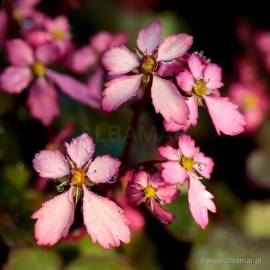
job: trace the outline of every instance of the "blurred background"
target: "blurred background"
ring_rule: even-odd
[[[77,224],[72,228],[70,237],[52,248],[37,248],[33,236],[34,223],[30,218],[32,213],[52,194],[57,194],[54,182],[44,184],[33,171],[31,162],[36,152],[55,143],[55,139],[64,128],[63,140],[86,131],[93,136],[97,145],[97,154],[109,153],[117,157],[121,155],[132,112],[127,105],[108,116],[78,103],[65,95],[61,95],[61,115],[56,119],[51,127],[47,128],[31,118],[24,104],[26,93],[16,96],[0,92],[0,268],[8,270],[53,270],[61,269],[74,270],[95,269],[132,270],[176,270],[181,269],[202,270],[207,269],[242,270],[255,269],[270,270],[270,129],[269,106],[263,110],[261,120],[246,133],[235,137],[217,135],[204,110],[200,111],[200,120],[198,126],[189,131],[205,154],[214,158],[216,164],[212,179],[206,183],[208,188],[214,195],[218,211],[215,215],[210,214],[210,221],[206,230],[201,230],[192,219],[188,208],[187,195],[184,188],[179,199],[167,207],[177,216],[175,222],[168,226],[163,225],[146,212],[144,228],[133,232],[131,245],[121,245],[121,248],[105,251],[97,245],[93,245],[90,239]],[[222,67],[225,86],[221,93],[233,96],[233,85],[239,84],[250,89],[259,83],[265,91],[266,100],[270,94],[270,66],[267,60],[270,54],[270,17],[264,6],[246,4],[243,10],[231,10],[225,1],[217,3],[216,11],[212,11],[213,6],[201,6],[182,4],[175,1],[141,0],[68,0],[45,0],[39,6],[40,10],[53,17],[62,14],[67,15],[70,21],[73,38],[78,47],[87,44],[90,37],[100,31],[123,32],[128,34],[130,48],[135,47],[136,34],[140,28],[154,19],[160,19],[164,25],[165,35],[184,32],[194,36],[193,50],[203,51],[206,56]],[[177,135],[165,134],[162,130],[162,121],[146,110],[139,125],[146,127],[149,137],[138,137],[130,159],[133,163],[155,158],[157,146],[162,142],[175,139]],[[258,264],[244,263],[234,263],[212,264],[201,261],[208,258],[234,259],[257,259]],[[1,72],[6,64],[6,54],[1,51]],[[241,107],[246,114],[249,105]]]

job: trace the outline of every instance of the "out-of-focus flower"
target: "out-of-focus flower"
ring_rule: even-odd
[[[94,243],[98,242],[102,246],[106,249],[112,247],[116,247],[120,245],[120,241],[127,243],[130,241],[130,232],[124,212],[119,206],[109,199],[96,194],[89,188],[96,184],[109,183],[118,173],[120,161],[109,156],[100,156],[92,160],[92,156],[95,150],[95,146],[91,137],[84,133],[72,140],[70,144],[66,143],[66,155],[62,154],[59,150],[44,150],[35,155],[33,162],[34,167],[41,177],[54,179],[65,178],[61,185],[68,185],[71,187],[65,192],[44,203],[41,209],[33,214],[32,218],[37,220],[35,227],[35,236],[38,245],[46,245],[51,246],[58,242],[62,237],[66,237],[70,227],[74,220],[74,213],[76,204],[79,198],[79,194],[83,193],[83,204],[82,209],[85,226]]]
[[[237,106],[231,102],[227,97],[221,97],[217,90],[223,86],[223,83],[221,82],[222,76],[221,68],[217,65],[212,63],[207,63],[200,55],[192,54],[188,59],[188,68],[182,72],[179,73],[177,77],[177,82],[180,88],[189,96],[186,101],[190,111],[190,115],[188,125],[182,126],[172,121],[168,121],[165,125],[169,131],[176,131],[180,129],[186,130],[190,125],[196,126],[198,117],[198,105],[206,105],[211,118],[217,132],[220,136],[221,132],[227,135],[236,135],[244,131],[245,121],[241,113],[237,110]]]
[[[264,84],[259,82],[250,83],[235,82],[231,84],[229,91],[229,95],[232,101],[237,104],[240,110],[243,114],[245,118],[246,122],[246,131],[249,132],[255,131],[261,124],[264,120],[270,108],[270,99],[267,93],[267,89]]]
[[[262,59],[264,63],[267,70],[270,71],[270,32],[268,31],[259,31],[255,36],[255,43],[260,53],[261,53]]]
[[[167,161],[161,164],[163,168],[162,173],[163,178],[168,183],[173,184],[180,183],[182,186],[187,179],[188,181],[188,194],[189,206],[193,217],[196,222],[201,228],[205,228],[208,223],[208,210],[212,212],[216,212],[216,207],[212,200],[214,196],[206,190],[204,185],[200,182],[200,178],[210,178],[214,165],[214,161],[210,158],[205,156],[195,144],[194,140],[189,135],[180,135],[178,142],[178,149],[175,149],[169,145],[160,147],[159,150],[160,155],[167,159]]]
[[[13,19],[20,23],[21,22],[26,19],[32,16],[35,12],[35,7],[42,1],[38,0],[20,0],[16,1],[13,1],[14,3],[12,7],[12,15]]]
[[[144,203],[148,209],[152,211],[152,212],[162,223],[167,224],[171,223],[174,219],[174,215],[162,207],[163,204],[169,203],[176,199],[179,193],[176,185],[166,183],[158,172],[152,175],[150,175],[144,171],[142,171],[135,174],[133,181],[129,182],[127,191],[128,197],[132,204],[137,205]]]
[[[0,9],[0,48],[1,48],[5,40],[8,28],[8,17],[4,9]]]
[[[100,105],[97,102],[89,93],[88,88],[84,85],[71,77],[57,73],[47,67],[58,58],[59,52],[58,47],[52,43],[46,43],[37,47],[34,51],[25,41],[18,39],[7,41],[7,50],[9,59],[11,66],[7,67],[1,75],[0,79],[1,89],[6,92],[14,94],[17,94],[21,92],[30,85],[30,91],[27,102],[32,116],[40,120],[45,125],[49,125],[55,117],[59,115],[59,110],[58,97],[51,81],[52,81],[65,93],[84,104],[96,108]]]
[[[124,103],[136,96],[141,85],[145,86],[151,82],[151,91],[152,101],[156,112],[162,115],[166,122],[174,122],[180,125],[186,124],[189,113],[188,109],[183,97],[178,91],[176,87],[171,81],[161,78],[157,73],[158,68],[161,63],[165,63],[169,64],[186,53],[192,44],[193,39],[190,35],[184,34],[172,35],[168,37],[161,43],[161,38],[163,30],[161,25],[158,21],[154,21],[148,26],[140,31],[137,38],[137,45],[139,49],[135,54],[124,46],[111,49],[104,54],[102,61],[105,67],[109,71],[109,75],[120,76],[106,83],[106,87],[104,91],[104,97],[102,103],[102,108],[106,111],[111,111],[115,110]]]

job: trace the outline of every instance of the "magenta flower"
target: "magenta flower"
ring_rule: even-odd
[[[128,197],[132,204],[138,205],[141,203],[145,203],[146,207],[152,211],[152,212],[162,223],[167,224],[171,223],[175,219],[174,215],[162,207],[161,205],[169,203],[176,199],[179,193],[179,191],[175,184],[169,184],[165,182],[162,178],[160,173],[156,173],[152,175],[150,175],[144,171],[142,171],[135,174],[133,181],[129,183],[127,191]]]
[[[64,156],[59,150],[44,150],[35,155],[33,162],[34,167],[41,177],[54,179],[65,178],[62,186],[66,184],[70,186],[69,190],[44,203],[41,209],[33,214],[32,218],[37,220],[35,227],[35,236],[38,245],[52,246],[62,238],[67,236],[70,227],[74,220],[74,213],[79,194],[82,192],[83,200],[82,209],[84,221],[88,234],[91,236],[93,243],[97,242],[106,249],[112,247],[116,247],[120,245],[120,241],[127,243],[130,241],[130,231],[127,224],[126,218],[122,209],[112,201],[106,198],[96,194],[89,188],[96,184],[109,183],[118,173],[120,161],[109,156],[102,156],[96,157],[93,161],[92,156],[94,152],[95,146],[91,137],[86,134],[82,135],[73,139],[70,144],[65,144],[67,153]]]
[[[267,92],[267,89],[263,83],[258,82],[249,83],[235,82],[230,86],[229,95],[233,102],[239,106],[239,110],[243,113],[246,121],[246,131],[249,132],[255,131],[262,123],[265,119],[270,109],[270,99]]]
[[[177,76],[177,82],[180,88],[189,96],[186,101],[189,108],[190,114],[188,125],[180,125],[172,121],[167,121],[166,125],[166,129],[170,131],[176,131],[180,129],[186,130],[190,125],[196,126],[198,117],[198,105],[206,105],[211,118],[217,132],[220,136],[221,132],[227,135],[236,135],[244,131],[245,121],[241,113],[237,110],[237,106],[230,102],[230,100],[226,97],[221,97],[217,90],[223,86],[221,69],[218,65],[211,63],[207,63],[200,55],[192,54],[188,59],[188,69],[186,69]]]
[[[168,37],[160,44],[163,29],[159,22],[155,21],[139,32],[137,39],[137,45],[139,49],[136,54],[133,53],[124,46],[113,48],[105,53],[102,60],[105,67],[109,72],[110,75],[116,75],[120,77],[110,81],[106,85],[102,106],[105,111],[111,111],[115,110],[121,105],[136,95],[141,85],[145,85],[151,82],[151,91],[152,101],[156,112],[161,114],[167,122],[173,121],[179,124],[183,124],[187,121],[189,112],[184,100],[174,84],[170,81],[162,78],[157,74],[157,70],[161,63],[165,63],[169,64],[186,53],[191,46],[193,40],[191,36],[184,34],[172,35]]]
[[[214,161],[210,158],[205,156],[195,144],[194,140],[189,135],[180,135],[178,142],[178,149],[175,149],[168,145],[159,148],[159,153],[169,161],[162,163],[163,170],[162,171],[162,176],[167,183],[174,184],[180,183],[182,186],[187,179],[189,184],[188,191],[189,206],[193,217],[196,222],[201,228],[205,228],[208,223],[208,210],[212,212],[216,212],[216,207],[212,200],[214,195],[205,190],[205,186],[200,182],[200,178],[210,178],[214,165]]]
[[[53,82],[65,93],[84,104],[96,108],[100,105],[97,102],[89,93],[88,88],[81,83],[68,76],[59,74],[48,68],[48,66],[58,58],[58,49],[53,43],[46,43],[38,47],[34,51],[25,41],[18,39],[7,41],[7,52],[11,65],[4,70],[0,78],[1,89],[6,92],[14,94],[20,93],[29,86],[30,86],[27,104],[29,106],[31,115],[39,120],[45,125],[49,125],[55,117],[59,115],[59,103],[57,94],[52,83]]]

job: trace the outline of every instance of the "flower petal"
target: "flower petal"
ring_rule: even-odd
[[[181,166],[179,162],[165,162],[160,165],[163,167],[162,174],[162,176],[167,183],[174,184],[181,183],[179,184],[183,185],[187,177],[187,175],[186,170],[182,167]]]
[[[7,51],[9,59],[12,65],[24,67],[22,66],[26,66],[32,64],[34,60],[33,53],[32,49],[30,47],[27,43],[20,39],[14,39],[7,42]]]
[[[88,170],[87,175],[90,180],[95,183],[104,183],[108,182],[113,179],[114,176],[117,176],[121,162],[117,159],[113,158],[109,156],[98,156],[90,165]]]
[[[138,34],[137,41],[137,45],[141,52],[145,54],[146,55],[152,55],[154,51],[160,43],[163,31],[161,23],[158,21],[154,21],[151,23],[146,27],[141,30]]]
[[[136,56],[128,49],[124,46],[120,47],[116,47],[111,49],[106,52],[105,53],[102,58],[102,62],[105,67],[109,72],[110,75],[120,75],[125,74],[129,72],[135,68],[139,66],[139,62]]]
[[[208,210],[214,213],[216,212],[216,208],[214,202],[212,201],[213,197],[213,195],[207,191],[206,190],[204,185],[195,177],[191,175],[190,176],[188,194],[189,207],[192,215],[196,223],[203,229],[207,226],[208,222]]]
[[[7,68],[6,68],[2,74],[1,75],[0,79],[1,89],[6,92],[18,94],[19,93],[27,87],[32,79],[32,75],[30,70],[27,68],[21,67],[11,66]]]
[[[172,35],[168,37],[163,41],[158,50],[157,62],[158,61],[171,61],[184,55],[190,48],[193,42],[193,37],[189,35],[185,34],[180,34],[176,35]]]
[[[205,67],[204,63],[202,63],[200,56],[199,56],[194,53],[189,57],[188,61],[188,65],[191,72],[193,76],[196,80],[201,79],[202,79],[203,75],[204,74],[202,74]]]
[[[51,42],[47,42],[39,46],[36,50],[36,58],[42,63],[47,65],[56,62],[59,58],[61,53],[60,52],[59,48],[55,43]]]
[[[173,121],[179,124],[184,124],[187,122],[189,113],[188,108],[184,100],[184,97],[180,95],[176,87],[173,83],[168,80],[162,79],[156,76],[153,76],[153,80],[152,84],[151,93],[153,104],[155,108],[156,113],[160,113],[167,122]]]
[[[59,103],[58,96],[55,90],[45,79],[41,78],[36,80],[33,84],[30,89],[29,94],[27,101],[27,105],[29,106],[31,115],[35,118],[41,121],[43,125],[48,126],[52,122],[54,118],[60,114],[59,109]]]
[[[47,178],[52,178],[54,179],[59,178],[65,176],[69,174],[69,169],[68,164],[63,154],[58,150],[43,150],[36,154],[33,160],[33,165],[34,169],[38,172],[40,177]]]
[[[167,183],[162,186],[158,188],[156,193],[157,197],[161,200],[162,203],[169,203],[176,199],[178,196],[180,191],[178,190],[176,185],[174,184],[172,185]]]
[[[214,162],[212,158],[208,157],[207,157],[201,152],[197,154],[194,160],[197,164],[198,163],[195,167],[196,171],[202,176],[207,179],[210,178],[212,172],[214,167]]]
[[[165,158],[171,161],[179,161],[179,155],[177,150],[172,147],[168,145],[164,146],[160,146],[158,150],[160,155]]]
[[[111,111],[115,110],[121,105],[126,102],[130,99],[135,96],[139,88],[141,82],[142,76],[143,75],[133,75],[129,76],[123,76],[116,79],[112,80],[107,83],[106,82],[106,87],[104,91],[104,97],[102,103],[102,107],[104,111]]]
[[[70,191],[66,191],[68,192],[63,193],[44,203],[40,209],[32,215],[32,219],[37,219],[35,226],[35,236],[38,245],[45,246],[51,246],[55,244],[62,238],[66,237],[68,233],[69,229],[72,224],[74,220],[74,212],[75,206],[71,199]]]
[[[185,71],[179,73],[176,78],[178,86],[184,91],[187,92],[191,92],[193,88],[194,84],[194,78],[192,74],[191,74],[189,70],[185,70]]]
[[[215,90],[222,87],[223,85],[222,81],[221,83],[222,77],[222,70],[218,65],[210,63],[211,64],[207,64],[207,65],[204,72],[204,77],[207,82],[207,88],[211,90]]]
[[[199,152],[199,148],[195,146],[195,141],[188,135],[184,135],[186,134],[179,136],[178,143],[179,149],[182,154],[186,157],[188,157],[192,158],[195,154]]]
[[[98,195],[88,190],[84,185],[83,187],[84,192],[83,197],[83,211],[84,223],[90,236],[91,236],[93,243],[97,242],[106,249],[113,247],[118,247],[121,241],[125,243],[130,243],[130,232],[124,212],[119,206],[112,201],[107,198]]]
[[[84,133],[83,134],[79,136],[72,139],[71,143],[65,143],[66,149],[70,159],[76,163],[77,167],[81,168],[84,165],[90,160],[95,150],[95,145],[92,138],[88,135],[88,134]]]
[[[204,100],[213,123],[218,134],[222,133],[233,136],[243,132],[244,131],[245,121],[243,115],[237,110],[237,106],[235,104],[231,103],[229,99],[225,97],[204,96]]]

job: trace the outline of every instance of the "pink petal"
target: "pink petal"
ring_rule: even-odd
[[[84,165],[90,160],[95,150],[95,146],[93,140],[88,134],[84,133],[83,134],[79,136],[72,139],[71,143],[65,143],[66,149],[70,159],[76,163],[77,167],[81,168]]]
[[[168,145],[164,146],[160,146],[158,150],[160,155],[165,158],[171,161],[179,161],[179,154],[177,150],[172,147]]]
[[[52,38],[50,33],[47,32],[42,30],[30,30],[30,31],[26,33],[26,40],[31,46],[36,47],[41,45],[47,42],[51,41]]]
[[[147,26],[147,27],[142,29],[139,33],[137,39],[137,45],[141,52],[145,54],[146,55],[152,55],[154,51],[160,43],[163,31],[161,23],[158,21],[154,21]]]
[[[184,124],[187,122],[189,113],[188,108],[184,100],[183,96],[181,96],[176,87],[172,82],[168,80],[162,79],[156,76],[153,76],[153,79],[151,91],[152,101],[155,108],[156,113],[160,113],[167,122],[173,121],[179,124]]]
[[[158,61],[171,61],[184,55],[190,48],[193,42],[193,37],[189,35],[185,34],[180,34],[176,35],[172,35],[168,37],[163,41],[158,50],[157,62]]]
[[[112,201],[107,198],[97,195],[89,190],[83,185],[84,192],[83,197],[83,211],[84,223],[90,236],[91,236],[93,243],[97,242],[106,249],[113,247],[118,247],[121,241],[125,243],[130,243],[130,232],[124,212],[121,208]]]
[[[162,207],[154,200],[147,200],[146,205],[146,207],[152,211],[155,217],[156,216],[162,223],[166,224],[170,224],[175,218],[175,216],[173,214],[166,210]]]
[[[1,48],[5,39],[7,33],[8,27],[8,16],[5,9],[1,8],[0,11],[0,48]]]
[[[111,111],[115,110],[121,105],[136,95],[140,85],[142,77],[142,75],[133,75],[129,76],[123,76],[116,79],[112,80],[107,83],[106,82],[106,87],[104,91],[104,97],[102,102],[102,106],[103,110],[107,111]]]
[[[193,88],[194,84],[194,78],[190,71],[186,70],[184,71],[179,73],[176,78],[178,86],[184,91],[187,92],[191,92]]]
[[[27,87],[32,79],[32,74],[30,70],[30,69],[22,67],[11,66],[7,68],[6,68],[2,74],[1,73],[0,81],[1,87],[5,92],[17,94],[19,93]]]
[[[230,136],[236,135],[244,131],[245,122],[244,118],[241,113],[237,110],[237,106],[235,104],[231,103],[229,99],[224,97],[204,96],[204,100],[208,109],[211,118],[217,132],[220,135],[221,132],[227,135],[232,135]]]
[[[120,75],[125,74],[129,72],[140,65],[137,58],[130,50],[123,46],[121,47],[116,47],[109,50],[104,54],[102,58],[102,62],[105,67],[109,72],[110,75]]]
[[[134,183],[135,183],[137,187],[138,185],[141,190],[147,187],[149,183],[148,184],[149,180],[149,175],[144,171],[140,171],[136,173],[134,177]]]
[[[59,178],[65,176],[69,174],[69,167],[67,162],[63,154],[58,150],[43,150],[36,154],[33,160],[33,165],[34,169],[38,172],[40,177],[47,178],[52,178],[54,179]]]
[[[47,72],[48,77],[55,83],[56,83],[59,88],[65,93],[74,99],[93,108],[99,108],[100,104],[99,105],[99,101],[95,100],[89,93],[89,90],[87,86],[83,84],[79,81],[67,75],[64,75],[53,71],[48,69]]]
[[[131,230],[139,231],[142,230],[145,224],[145,219],[143,215],[137,208],[127,205],[126,205],[123,207],[126,218],[127,218],[128,224]]]
[[[162,203],[169,203],[176,199],[178,196],[180,191],[178,190],[176,185],[175,184],[171,185],[165,184],[161,187],[159,187],[156,193],[157,197],[161,200]]]
[[[194,97],[194,96],[187,98],[186,102],[190,112],[189,117],[189,121],[188,119],[189,125],[195,126],[197,125],[198,117],[198,105]]]
[[[204,78],[207,82],[207,88],[213,90],[220,88],[223,86],[223,83],[221,82],[222,78],[222,70],[218,65],[210,63],[211,64],[207,64],[207,65],[204,72]]]
[[[105,183],[115,179],[112,179],[118,174],[121,163],[118,159],[113,158],[109,156],[98,156],[90,165],[88,170],[87,175],[90,180],[95,183]]]
[[[55,43],[51,42],[47,43],[46,43],[39,46],[36,51],[36,58],[41,62],[47,65],[56,62],[60,56],[60,52],[59,48]]]
[[[190,157],[191,158],[197,153],[198,153],[199,150],[200,149],[195,146],[195,141],[188,135],[181,135],[178,140],[178,144],[180,152],[186,157]]]
[[[96,34],[96,35],[91,38],[90,43],[91,47],[99,54],[100,54],[109,49],[113,43],[114,39],[113,35],[112,34],[108,32],[103,31]]]
[[[41,78],[36,80],[31,86],[28,97],[27,102],[28,107],[29,105],[31,116],[41,121],[43,125],[48,126],[52,122],[54,118],[60,114],[59,109],[59,101],[58,96],[55,90],[45,79]]]
[[[162,172],[162,176],[167,183],[174,184],[181,183],[179,184],[183,185],[187,177],[187,175],[186,171],[182,166],[181,168],[180,162],[166,162],[161,164],[163,168]]]
[[[7,42],[7,51],[9,59],[12,65],[24,67],[22,66],[26,66],[32,64],[34,60],[33,53],[32,49],[30,47],[27,43],[20,39],[14,39]]]
[[[196,171],[202,176],[205,178],[210,178],[212,172],[214,167],[214,162],[212,158],[207,157],[202,153],[201,152],[197,154],[195,159],[193,160],[198,163],[195,167]]]
[[[131,182],[129,182],[127,188],[126,192],[129,203],[136,206],[143,202],[144,198],[144,189],[141,185]]]
[[[74,204],[71,199],[70,191],[66,191],[68,192],[63,193],[44,203],[40,209],[32,215],[32,219],[37,219],[35,226],[35,236],[38,245],[45,246],[51,246],[55,244],[62,238],[66,237],[68,233],[69,229],[72,224],[74,220]]]
[[[99,103],[101,107],[102,98],[103,84],[104,76],[102,68],[98,69],[89,77],[87,84],[89,91],[89,95],[99,102]]]
[[[190,175],[188,194],[189,207],[192,215],[196,223],[203,229],[207,226],[208,222],[208,210],[214,213],[216,212],[216,208],[215,205],[212,200],[214,196],[207,191],[206,192],[205,186],[195,177]]]
[[[191,72],[193,76],[196,80],[198,79],[202,79],[203,75],[204,74],[202,74],[205,67],[205,66],[202,62],[200,56],[199,56],[194,53],[189,57],[188,61],[188,65]]]

